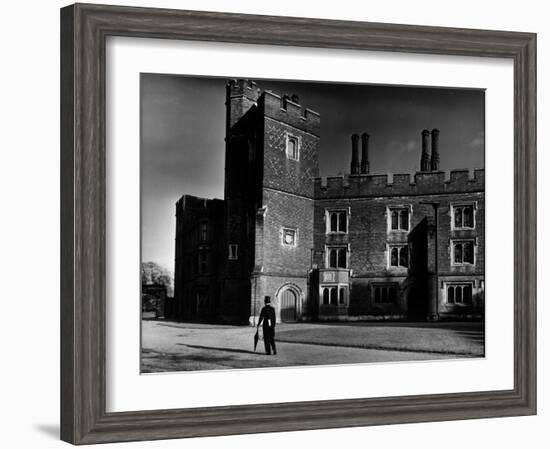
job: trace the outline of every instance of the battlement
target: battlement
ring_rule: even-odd
[[[448,178],[446,172],[441,171],[431,172],[418,172],[412,176],[408,174],[394,174],[391,180],[387,174],[379,175],[349,175],[334,177],[327,177],[325,181],[321,178],[314,178],[314,199],[358,198],[365,197],[421,195],[472,192],[482,192],[485,188],[484,169],[475,169],[472,178],[468,169],[450,170]]]
[[[260,95],[260,89],[255,81],[244,79],[234,79],[229,82],[226,87],[229,97],[243,96],[243,95],[255,101],[257,100]]]
[[[264,91],[259,98],[258,103],[259,107],[263,110],[264,115],[273,119],[284,123],[312,134],[319,136],[320,130],[320,114],[308,108],[304,107],[298,103],[299,99],[295,96],[291,97],[286,96],[280,96],[270,91]]]
[[[207,212],[218,212],[223,210],[223,205],[224,201],[220,199],[211,199],[203,198],[191,195],[183,195],[176,203],[176,215],[184,211]]]

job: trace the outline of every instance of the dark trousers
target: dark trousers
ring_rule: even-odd
[[[275,329],[272,327],[263,327],[263,334],[265,350],[266,354],[270,355],[272,350],[274,354],[276,354],[275,335]]]

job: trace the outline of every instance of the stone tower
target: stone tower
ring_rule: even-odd
[[[254,83],[244,80],[229,82],[227,89],[227,118],[225,192],[225,239],[227,248],[222,283],[220,320],[233,322],[256,321],[265,296],[271,296],[279,319],[291,321],[308,317],[308,280],[313,244],[313,178],[318,177],[318,155],[320,118],[317,113],[301,106],[297,96],[279,96],[268,91],[260,93]]]

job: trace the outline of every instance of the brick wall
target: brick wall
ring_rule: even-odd
[[[482,279],[484,272],[484,259],[485,243],[484,232],[485,220],[484,193],[480,192],[432,195],[418,195],[402,197],[369,197],[362,199],[322,199],[315,201],[314,216],[314,264],[320,268],[326,268],[325,245],[350,245],[349,266],[352,271],[352,285],[350,295],[350,315],[407,315],[407,296],[420,294],[427,295],[423,272],[415,273],[406,268],[388,267],[388,244],[409,244],[409,231],[390,231],[388,223],[388,207],[406,207],[410,209],[410,235],[414,234],[426,219],[433,221],[434,215],[433,206],[424,202],[439,202],[438,214],[439,222],[437,236],[439,275],[448,279]],[[451,239],[475,239],[475,265],[457,266],[451,263]],[[453,204],[475,204],[475,230],[451,230],[451,216],[450,211]],[[397,304],[373,304],[371,283],[395,282],[399,284],[400,298]],[[350,213],[347,234],[326,234],[326,209],[349,209]],[[439,297],[441,309],[450,313],[457,307],[444,304],[445,296],[440,293]],[[435,251],[434,239],[431,248],[428,238],[421,237],[427,246],[426,251]],[[409,258],[414,255],[410,251]]]
[[[264,187],[285,191],[308,197],[313,199],[313,179],[318,176],[318,149],[319,141],[318,137],[299,129],[266,117],[265,120],[263,182]],[[300,142],[299,160],[288,159],[286,153],[287,134],[298,138]]]
[[[264,190],[264,205],[268,207],[264,219],[264,253],[268,256],[264,259],[263,270],[270,273],[288,274],[294,276],[306,276],[310,268],[311,252],[313,245],[313,201],[276,191]],[[282,228],[296,229],[296,246],[283,245]]]

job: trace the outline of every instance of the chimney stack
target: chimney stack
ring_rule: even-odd
[[[420,168],[421,171],[430,171],[431,167],[431,164],[429,152],[429,138],[430,132],[425,129],[421,131],[422,139],[422,150]]]
[[[361,134],[362,143],[361,166],[361,174],[368,174],[370,170],[370,167],[368,155],[368,150],[369,134],[365,133]]]
[[[359,155],[359,135],[354,133],[351,137],[352,143],[352,150],[351,171],[351,175],[355,175],[359,174],[360,170]]]
[[[439,160],[440,162],[439,153],[439,135],[440,131],[437,129],[433,129],[431,133],[432,139],[431,144],[432,142],[431,155],[431,171],[439,171]]]

